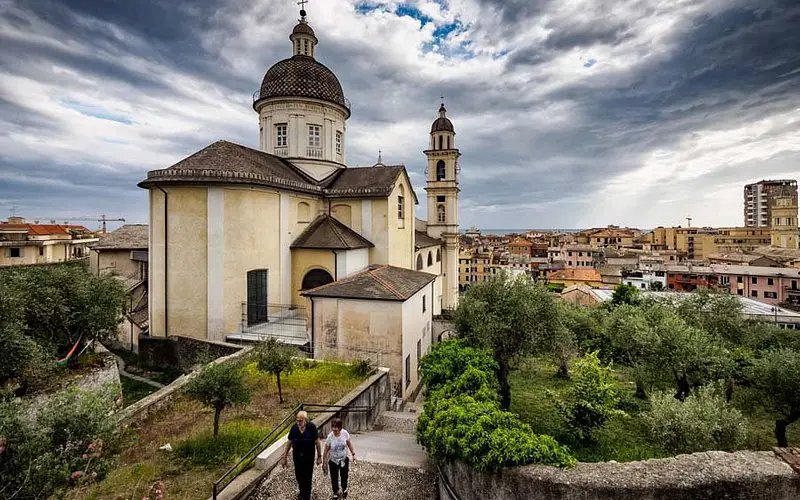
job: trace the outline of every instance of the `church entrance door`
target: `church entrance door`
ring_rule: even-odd
[[[255,324],[266,323],[268,320],[268,303],[267,284],[268,270],[254,270],[247,273],[247,322],[249,327]]]

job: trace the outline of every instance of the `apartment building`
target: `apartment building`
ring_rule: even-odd
[[[748,253],[760,247],[770,245],[771,239],[771,231],[769,227],[764,228],[744,227],[713,228],[687,227],[674,227],[670,228],[658,227],[650,233],[650,248],[657,249],[674,250],[685,255],[688,260],[703,260],[714,254],[739,252]]]
[[[690,292],[698,288],[712,288],[716,286],[717,282],[717,277],[712,268],[707,266],[679,265],[665,265],[667,289],[673,291],[683,291]]]
[[[70,225],[27,223],[23,217],[9,217],[7,221],[0,221],[0,267],[22,265],[47,264],[65,262],[86,258],[89,254],[89,246],[98,241],[96,235],[85,227],[76,225]]]
[[[776,305],[785,302],[800,302],[800,269],[751,266],[742,266],[719,264],[715,264],[710,267],[718,277],[719,285],[734,294],[772,305]]]
[[[793,200],[795,206],[797,206],[797,180],[763,180],[759,182],[745,185],[744,190],[744,223],[745,227],[767,228],[771,227],[771,221],[772,217],[771,213],[775,198],[779,196],[790,196]]]
[[[474,284],[481,281],[486,281],[493,274],[490,270],[492,263],[492,253],[468,252],[462,252],[459,256],[459,290],[464,291]]]

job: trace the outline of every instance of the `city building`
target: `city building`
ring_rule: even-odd
[[[346,164],[347,139],[346,124],[352,109],[335,74],[317,60],[318,40],[303,11],[290,36],[292,56],[269,67],[252,102],[259,119],[259,150],[220,140],[167,168],[149,172],[139,186],[149,191],[150,221],[149,264],[150,336],[182,335],[212,340],[253,341],[271,337],[302,347],[313,357],[377,358],[390,369],[397,396],[407,398],[418,388],[417,362],[430,346],[430,317],[457,306],[459,282],[458,179],[460,154],[455,142],[456,132],[443,103],[427,134],[427,193],[428,221],[417,224],[415,210],[418,200],[404,165],[385,165],[380,157],[372,167],[354,168]],[[425,241],[416,242],[418,231],[425,232]],[[440,269],[440,275],[423,271]]]
[[[559,259],[567,269],[572,268],[576,268],[581,269],[594,267],[595,263],[597,250],[588,244],[568,243],[559,248]]]
[[[763,255],[739,253],[719,254],[713,254],[709,256],[707,260],[712,264],[718,264],[741,265],[747,266],[749,265],[763,267],[782,267],[781,263],[777,260]]]
[[[592,287],[600,288],[606,286],[602,281],[602,277],[599,271],[591,269],[566,269],[550,272],[547,276],[547,282],[553,284],[559,284],[567,287],[578,284],[582,284]]]
[[[698,288],[714,288],[717,284],[717,277],[712,268],[707,266],[694,266],[690,264],[688,265],[666,265],[665,269],[667,277],[667,290],[691,292]]]
[[[796,302],[800,297],[800,269],[792,268],[761,267],[755,266],[740,266],[721,264],[715,264],[710,267],[717,276],[719,286],[728,290],[733,294],[750,298],[757,301],[775,305],[785,302]]]
[[[780,190],[776,190],[771,208],[771,246],[782,248],[794,249],[798,249],[798,213],[797,194],[796,185],[792,191],[788,186],[783,186]]]
[[[796,208],[797,204],[797,184],[796,180],[762,180],[760,182],[749,184],[744,187],[744,227],[770,228],[772,217],[771,213],[775,197],[788,195],[793,199],[793,203]]]
[[[746,318],[767,323],[773,323],[783,328],[800,329],[800,313],[777,306],[767,304],[742,296],[737,296],[742,307],[741,311]],[[581,305],[598,305],[612,300],[614,289],[595,289],[581,284],[564,289],[560,294],[560,298]],[[679,301],[691,296],[688,293],[662,292],[644,291],[642,295],[659,300]]]
[[[128,295],[128,305],[116,340],[118,346],[137,352],[139,335],[148,334],[149,320],[148,288],[147,284],[148,272],[149,226],[140,224],[124,225],[112,232],[105,235],[96,243],[91,246],[89,265],[90,272],[97,275],[110,275],[122,281]]]
[[[771,239],[771,228],[723,228],[675,227],[669,228],[659,227],[650,232],[650,245],[652,250],[675,250],[690,260],[703,260],[714,254],[739,252],[750,253],[755,249],[765,245],[770,245]]]
[[[518,255],[525,255],[530,256],[532,255],[533,243],[527,239],[522,237],[517,237],[508,243],[508,249],[510,253]]]
[[[0,267],[22,265],[49,264],[66,262],[84,259],[89,256],[89,246],[98,241],[97,235],[83,226],[71,225],[27,223],[23,217],[9,217],[7,221],[0,221]]]

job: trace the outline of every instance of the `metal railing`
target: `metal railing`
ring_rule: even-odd
[[[293,408],[274,428],[257,443],[217,480],[213,482],[212,493],[212,498],[216,500],[219,494],[236,479],[239,475],[250,467],[260,453],[275,441],[278,435],[290,428],[297,413],[302,410],[312,413],[331,413],[335,416],[342,413],[370,413],[372,408],[365,405],[352,405],[350,406],[308,403],[301,403]],[[272,469],[263,472],[269,473]]]

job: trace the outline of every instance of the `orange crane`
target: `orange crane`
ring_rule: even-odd
[[[50,220],[53,224],[57,220],[63,220],[65,225],[71,221],[73,222],[82,221],[92,221],[102,223],[102,233],[107,234],[107,229],[106,222],[125,222],[125,218],[109,218],[104,214],[99,216],[77,217],[40,217],[35,219]]]

